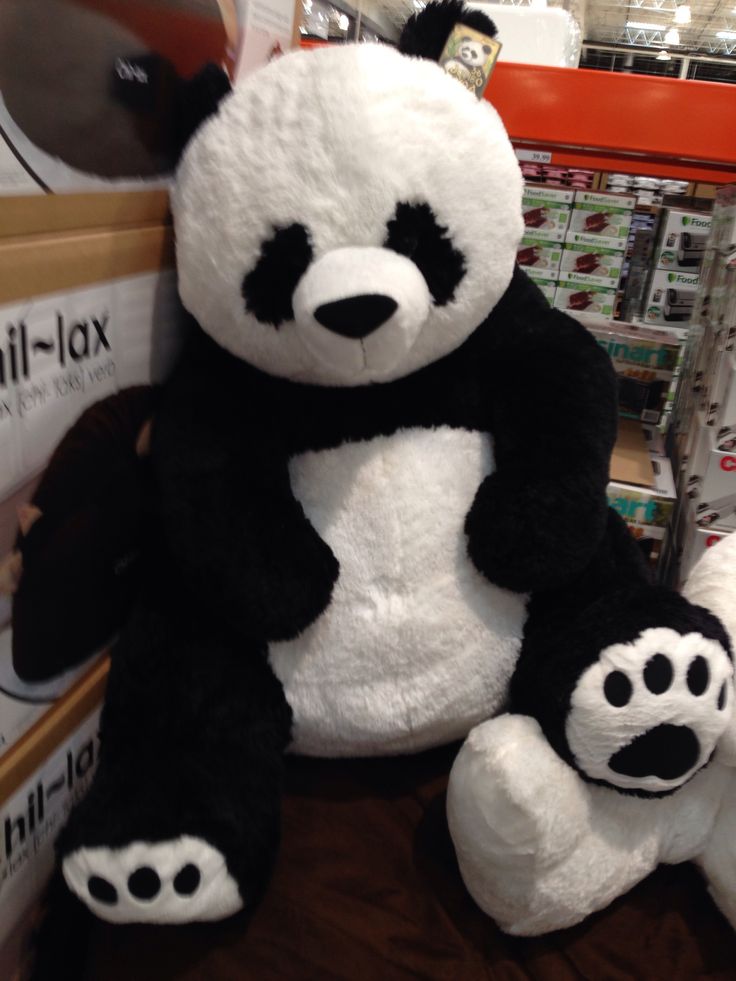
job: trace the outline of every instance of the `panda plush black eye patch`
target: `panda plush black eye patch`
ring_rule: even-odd
[[[446,228],[439,224],[430,206],[425,203],[399,203],[394,216],[388,223],[385,247],[409,257],[418,267],[426,281],[435,303],[441,307],[453,299],[455,291],[465,273],[465,259],[462,253],[453,246]]]
[[[292,296],[297,285],[312,261],[313,253],[307,229],[302,224],[295,223],[286,227],[275,228],[272,237],[262,243],[260,255],[253,269],[244,277],[241,290],[247,310],[261,322],[277,327],[285,321],[293,319]]]

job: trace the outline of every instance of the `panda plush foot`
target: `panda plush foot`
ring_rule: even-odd
[[[255,905],[266,886],[278,846],[283,754],[290,737],[291,715],[281,687],[257,645],[246,651],[213,625],[182,612],[174,619],[165,596],[158,604],[138,608],[114,650],[102,723],[99,767],[87,795],[73,811],[58,843],[62,874],[70,890],[98,917],[114,923],[177,923],[218,920]]]
[[[228,869],[224,856],[202,838],[184,835],[174,840],[154,843],[137,841],[125,847],[115,849],[99,847],[77,849],[63,860],[62,869],[67,886],[101,919],[116,923],[145,922],[170,924],[224,919],[242,909],[243,902],[238,885]]]
[[[699,862],[719,907],[736,926],[736,863],[732,827],[736,789],[732,639],[736,622],[736,538],[707,556],[681,595],[645,584],[602,595],[575,617],[572,602],[565,608],[556,595],[550,603],[532,604],[531,623],[511,686],[511,712],[473,729],[455,761],[448,786],[448,819],[463,879],[478,904],[510,934],[535,935],[574,925],[631,888],[661,863]],[[707,601],[720,617],[698,603]]]

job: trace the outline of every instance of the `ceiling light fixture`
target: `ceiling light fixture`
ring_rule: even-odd
[[[630,29],[638,29],[654,31],[662,31],[666,29],[666,25],[657,23],[648,23],[636,21],[630,21],[626,23],[626,27]]]
[[[674,26],[665,33],[664,38],[664,42],[669,45],[676,46],[680,45],[680,35],[678,30]]]
[[[656,57],[656,60],[663,61],[667,61],[671,60],[671,56],[666,50],[662,50]]]
[[[691,23],[691,9],[689,4],[685,3],[678,6],[675,11],[674,19],[674,23],[680,25],[686,25]]]
[[[736,40],[736,31],[721,31],[717,32],[715,36],[720,39],[729,40]]]

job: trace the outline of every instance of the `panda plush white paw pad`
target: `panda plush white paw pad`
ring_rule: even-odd
[[[238,912],[244,906],[237,885],[229,873],[222,853],[201,838],[185,835],[173,840],[153,843],[136,841],[122,848],[84,847],[72,852],[63,860],[62,871],[68,886],[101,919],[114,923],[177,923],[218,920]]]
[[[577,767],[590,778],[623,789],[659,794],[672,792],[708,762],[732,715],[731,679],[733,674],[732,663],[719,641],[694,633],[682,635],[667,626],[644,630],[634,642],[612,645],[601,652],[600,658],[583,673],[572,695],[565,733]]]

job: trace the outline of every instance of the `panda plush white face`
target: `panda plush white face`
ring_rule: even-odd
[[[496,112],[430,61],[406,56],[387,46],[364,44],[289,54],[242,81],[194,136],[182,159],[172,197],[181,295],[185,306],[214,340],[234,355],[273,375],[320,385],[347,386],[389,381],[409,374],[453,351],[484,321],[509,286],[521,233],[521,175],[510,143]]]

